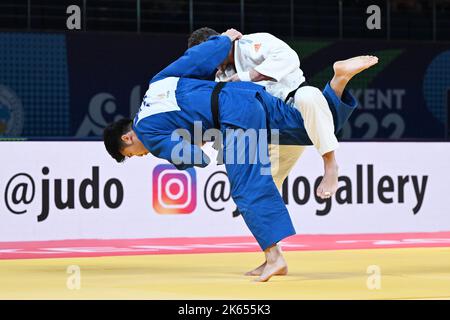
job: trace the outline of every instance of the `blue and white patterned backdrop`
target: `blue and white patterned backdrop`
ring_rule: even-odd
[[[133,117],[140,104],[150,78],[183,53],[187,45],[187,35],[161,34],[86,33],[82,32],[56,33],[13,33],[1,32],[0,37],[0,137],[73,137],[77,139],[94,138],[100,139],[103,128],[107,123],[121,117]],[[328,41],[300,40],[288,42],[299,54],[308,83],[321,87],[332,78],[332,66],[334,61],[362,54],[377,54],[380,58],[379,64],[354,78],[349,85],[360,103],[343,131],[342,137],[346,139],[401,139],[446,139],[450,90],[450,43],[378,41]]]
[[[66,44],[66,36],[61,34],[9,33],[0,33],[0,124],[0,135],[9,136],[66,136],[70,134],[69,94],[68,71]]]

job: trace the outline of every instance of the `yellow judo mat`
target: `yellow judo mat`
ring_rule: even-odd
[[[228,253],[151,255],[79,258],[0,260],[0,299],[450,299],[450,247],[433,248],[381,249],[324,251],[296,251],[284,252],[289,265],[289,274],[285,276],[276,276],[266,283],[257,283],[242,274],[262,262],[262,253]]]

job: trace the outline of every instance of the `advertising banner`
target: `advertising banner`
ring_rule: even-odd
[[[244,236],[251,235],[241,216],[233,217],[235,206],[230,196],[230,190],[224,166],[213,163],[204,168],[179,171],[169,164],[151,156],[127,159],[124,164],[118,164],[106,153],[102,142],[1,142],[2,150],[7,150],[8,157],[1,160],[0,183],[0,241],[62,240],[67,239],[101,239]],[[340,165],[339,189],[332,199],[322,200],[314,195],[322,173],[322,161],[316,150],[311,147],[307,149],[283,186],[283,195],[298,234],[342,234],[424,232],[450,231],[450,204],[447,187],[450,174],[450,143],[355,143],[342,143],[337,155]],[[207,145],[207,152],[213,157],[214,150]]]

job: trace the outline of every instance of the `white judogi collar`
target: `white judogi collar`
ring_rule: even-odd
[[[289,93],[297,88],[305,79],[302,71],[299,67],[300,63],[297,53],[289,47],[286,43],[270,34],[266,33],[256,33],[254,34],[244,35],[241,39],[234,42],[234,49],[235,71],[232,67],[225,70],[225,74],[217,80],[222,80],[231,76],[237,72],[244,72],[253,69],[276,80],[277,81],[262,81],[257,83],[263,85],[269,93],[284,100]]]
[[[177,87],[179,79],[178,77],[168,77],[161,80],[151,83],[144,97],[141,105],[139,110],[137,114],[138,119],[136,124],[141,120],[145,118],[159,113],[175,111],[180,111],[181,109],[178,105],[175,94]]]

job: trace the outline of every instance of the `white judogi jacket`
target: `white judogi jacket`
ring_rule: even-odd
[[[236,73],[249,71],[250,69],[254,69],[260,73],[276,80],[277,81],[261,81],[257,83],[265,87],[268,92],[273,95],[284,100],[289,93],[297,88],[305,79],[303,72],[300,68],[300,61],[296,52],[292,49],[283,41],[268,33],[257,33],[245,35],[234,43],[235,47],[234,53],[235,69],[232,66],[227,68],[224,73],[219,76],[215,81],[223,81]]]

